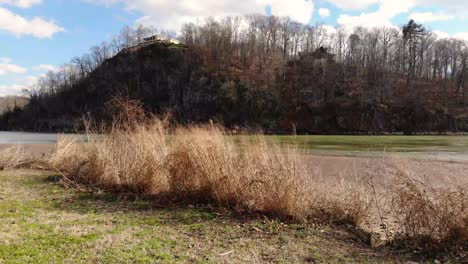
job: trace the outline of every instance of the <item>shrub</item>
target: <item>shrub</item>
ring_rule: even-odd
[[[394,186],[394,195],[392,200],[393,210],[400,224],[400,230],[396,237],[398,240],[411,241],[417,246],[427,251],[454,249],[468,249],[468,194],[466,189],[460,188],[453,189],[440,187],[436,188],[419,180],[405,175],[400,177],[400,182]]]
[[[13,147],[8,147],[1,150],[0,151],[0,170],[9,170],[19,168],[26,164],[30,162],[30,160],[25,153],[24,149],[20,146],[15,146]]]

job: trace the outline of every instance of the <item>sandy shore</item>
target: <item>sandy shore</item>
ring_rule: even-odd
[[[395,176],[401,173],[423,179],[433,185],[440,185],[461,186],[468,187],[468,162],[458,162],[422,159],[406,158],[402,158],[395,155],[384,158],[362,157],[321,156],[310,155],[307,159],[310,165],[315,169],[317,174],[325,179],[334,179],[338,178],[347,181],[358,181],[364,177],[368,177],[372,176],[376,179],[384,181],[389,181],[394,180]]]

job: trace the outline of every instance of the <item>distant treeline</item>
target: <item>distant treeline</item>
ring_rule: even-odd
[[[400,28],[378,28],[370,29],[304,25],[285,17],[250,15],[242,17],[227,17],[219,20],[209,19],[203,24],[185,24],[179,37],[182,45],[166,42],[138,46],[145,38],[156,34],[168,39],[170,34],[141,26],[135,28],[125,27],[111,42],[92,47],[89,54],[74,58],[55,72],[50,72],[26,93],[30,102],[23,110],[15,109],[1,116],[0,125],[2,129],[60,130],[80,128],[82,116],[92,117],[98,121],[110,121],[111,111],[107,103],[117,96],[140,100],[147,110],[157,113],[171,113],[175,121],[183,123],[217,121],[229,127],[248,127],[276,133],[355,133],[468,131],[468,99],[466,93],[468,42],[456,39],[439,37],[412,20]]]

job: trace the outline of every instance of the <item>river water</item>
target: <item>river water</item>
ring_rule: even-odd
[[[409,157],[461,161],[468,161],[468,136],[267,136],[268,139],[274,142],[296,146],[311,154],[339,156],[380,156],[388,154],[396,154],[402,156]],[[62,134],[52,133],[9,132],[0,132],[0,144],[54,144]]]
[[[0,132],[0,144],[52,144],[56,143],[59,136],[59,134],[55,133],[40,133],[20,132]]]

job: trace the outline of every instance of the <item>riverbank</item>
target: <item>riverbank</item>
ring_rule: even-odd
[[[406,158],[390,155],[383,157],[348,157],[307,155],[294,149],[267,144],[267,140],[262,136],[247,138],[243,143],[217,127],[201,127],[180,128],[170,135],[160,124],[146,126],[140,125],[134,129],[113,131],[106,137],[84,144],[77,138],[63,138],[55,147],[51,145],[27,146],[32,156],[46,157],[39,165],[56,171],[62,176],[62,185],[78,189],[110,194],[118,193],[135,197],[148,198],[155,203],[167,203],[174,207],[185,206],[211,206],[249,217],[259,216],[297,224],[304,223],[332,226],[346,226],[359,231],[361,240],[370,246],[389,245],[402,240],[406,251],[415,250],[426,257],[448,256],[452,259],[465,256],[464,237],[451,237],[453,230],[466,231],[466,203],[465,196],[467,181],[466,171],[468,163]],[[12,159],[14,165],[4,167],[10,169],[36,163],[32,160]]]
[[[363,175],[376,174],[376,178],[388,181],[395,175],[397,170],[404,170],[413,174],[419,173],[425,176],[430,182],[442,185],[449,184],[463,185],[468,186],[468,161],[460,160],[440,160],[402,157],[394,153],[386,154],[383,158],[381,154],[376,157],[350,156],[341,156],[335,153],[332,155],[320,155],[308,154],[306,159],[308,166],[312,168],[319,177],[324,179],[343,180],[350,182],[355,181],[357,177],[362,177]],[[49,156],[53,151],[55,144],[23,144],[19,145],[5,144],[0,144],[0,150],[18,146],[24,149],[25,154],[35,157],[42,157]]]

